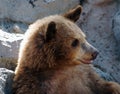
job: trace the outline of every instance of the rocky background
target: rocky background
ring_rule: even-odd
[[[54,14],[60,14],[74,7],[79,4],[83,6],[83,11],[80,18],[77,22],[77,23],[80,27],[86,34],[89,42],[93,45],[98,49],[100,53],[98,57],[94,62],[94,67],[95,69],[100,75],[101,76],[107,80],[113,80],[119,83],[120,83],[120,31],[120,0],[0,0],[0,94],[11,94],[11,88],[12,79],[14,75],[14,71],[17,61],[20,43],[24,36],[24,34],[29,25],[32,23],[36,20],[43,17]]]

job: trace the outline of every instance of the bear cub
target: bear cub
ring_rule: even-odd
[[[106,81],[99,77],[93,69],[91,64],[93,60],[97,57],[98,53],[97,49],[95,48],[87,42],[86,37],[86,36],[82,31],[75,23],[78,20],[81,13],[82,9],[80,5],[77,6],[77,7],[71,10],[64,14],[60,15],[54,15],[46,17],[42,19],[38,20],[31,25],[25,34],[25,37],[22,42],[20,46],[19,56],[18,60],[18,64],[16,69],[15,71],[15,75],[13,83],[13,94],[120,94],[120,85],[114,82],[110,82]]]

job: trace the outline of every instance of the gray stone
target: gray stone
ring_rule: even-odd
[[[99,50],[99,54],[97,58],[94,62],[94,65],[99,67],[99,69],[104,70],[102,71],[108,74],[113,78],[114,78],[114,81],[118,81],[120,83],[120,64],[120,60],[118,60],[118,49],[117,51],[118,44],[115,39],[113,29],[112,31],[113,25],[113,18],[117,11],[118,10],[117,3],[115,0],[98,0],[92,1],[94,0],[87,0],[87,1],[83,3],[83,12],[80,19],[79,18],[78,24],[85,33],[87,36],[88,41]],[[102,4],[94,4],[92,4],[96,2],[97,3],[97,1],[102,1]],[[106,2],[106,1],[110,1],[111,2]],[[91,1],[91,4],[90,2]]]
[[[99,69],[100,68],[93,67],[93,68],[96,72],[97,73],[101,76],[100,77],[108,81],[115,81],[115,79],[109,74]]]
[[[19,48],[20,43],[23,38],[24,35],[22,34],[8,33],[4,31],[0,30],[0,67],[5,67],[11,69],[11,68],[14,69],[12,68],[16,66],[15,65],[13,65],[17,63],[16,59],[17,61]]]
[[[5,18],[12,19],[14,21],[18,21],[27,23],[31,23],[35,21],[36,19],[44,17],[48,15],[59,13],[61,13],[67,11],[67,10],[72,8],[79,4],[79,0],[0,0],[0,18]]]
[[[87,3],[99,5],[100,3],[100,5],[103,4],[109,4],[109,3],[114,1],[112,0],[93,0],[95,1],[91,0],[86,0],[89,2]]]
[[[116,14],[113,19],[113,31],[116,39],[118,43],[118,48],[119,60],[120,58],[120,9]]]
[[[12,94],[12,85],[14,74],[14,72],[10,70],[4,68],[0,68],[0,94]]]
[[[114,15],[113,24],[113,30],[116,38],[119,43],[120,41],[120,12],[119,10],[115,16]]]
[[[54,1],[56,0],[43,0],[47,3],[49,3]]]
[[[0,29],[2,29],[4,31],[12,33],[24,33],[28,27],[28,24],[26,24],[22,22],[16,22],[9,19],[0,19]]]

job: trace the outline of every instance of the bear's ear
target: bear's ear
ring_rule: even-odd
[[[49,23],[47,28],[46,35],[46,42],[48,42],[52,39],[55,38],[56,32],[57,31],[56,27],[56,23],[52,21],[52,22]]]
[[[78,6],[64,14],[62,15],[66,18],[67,18],[72,21],[75,22],[78,20],[82,11],[82,8],[79,4]]]

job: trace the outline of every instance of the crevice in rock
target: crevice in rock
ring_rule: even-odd
[[[85,1],[86,0],[80,0],[80,5],[83,5]]]
[[[38,1],[36,0],[28,0],[32,7],[34,8],[36,6],[34,2]]]

